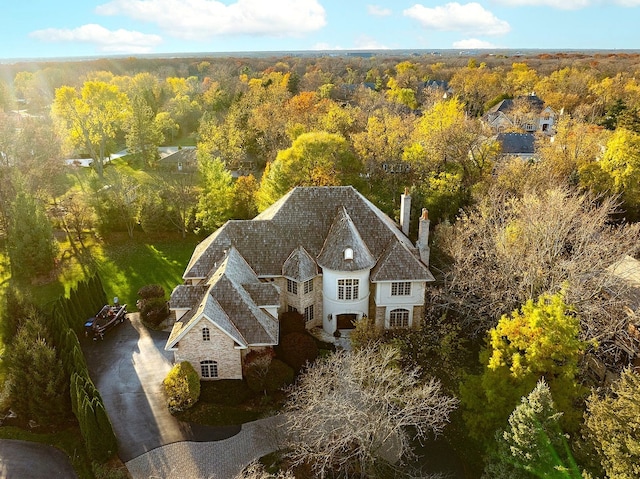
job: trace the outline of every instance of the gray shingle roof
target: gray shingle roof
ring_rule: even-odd
[[[235,248],[230,248],[221,263],[212,273],[205,284],[185,285],[174,290],[177,296],[175,301],[172,293],[171,308],[185,307],[190,299],[193,313],[187,315],[175,324],[167,344],[167,348],[173,347],[187,331],[205,316],[229,335],[241,346],[265,344],[277,344],[279,326],[277,320],[259,306],[278,304],[276,286],[269,284],[263,284]],[[204,295],[197,296],[204,289]]]
[[[326,237],[322,250],[318,256],[317,262],[321,267],[336,271],[357,271],[371,268],[376,264],[376,260],[372,255],[359,233],[344,206],[341,206],[338,211]],[[351,249],[352,253],[352,259],[345,259],[345,249]]]
[[[179,309],[192,308],[194,304],[202,298],[209,288],[209,285],[205,284],[200,284],[196,286],[183,284],[176,286],[171,294],[170,303],[170,307],[173,309]]]
[[[373,258],[380,258],[391,241],[400,242],[413,252],[414,246],[391,219],[351,186],[338,187],[301,187],[295,188],[269,208],[252,220],[237,220],[228,222],[196,247],[183,278],[206,278],[222,260],[226,251],[233,245],[259,277],[268,276],[281,276],[283,267],[292,252],[301,245],[312,258],[318,257],[339,208],[343,206]]]
[[[496,138],[501,145],[503,154],[533,154],[535,151],[535,136],[530,133],[518,133],[511,132],[507,133],[499,133]]]
[[[309,280],[315,277],[318,273],[318,268],[316,262],[302,246],[298,246],[290,255],[285,262],[282,268],[282,275],[291,279],[301,282]]]
[[[260,307],[271,306],[279,306],[280,302],[280,293],[278,288],[275,284],[269,283],[250,283],[241,285],[251,297],[254,303]]]
[[[171,306],[184,308],[191,304],[192,309],[176,325],[169,341],[174,345],[190,326],[200,320],[204,311],[215,316],[211,319],[240,344],[277,344],[278,321],[260,307],[278,304],[279,300],[277,289],[274,285],[260,282],[259,277],[287,276],[300,281],[308,280],[317,274],[317,265],[340,271],[350,271],[375,267],[373,273],[378,280],[433,280],[430,271],[420,260],[416,249],[392,220],[351,186],[341,187],[301,187],[295,188],[269,208],[252,220],[237,220],[228,222],[196,247],[183,276],[185,280],[200,279],[205,280],[197,286],[184,285],[175,289],[171,299]],[[344,250],[347,246],[353,249],[354,260],[344,260]]]
[[[390,242],[389,246],[377,263],[371,274],[371,281],[398,281],[423,280],[431,282],[435,280],[430,271],[424,267],[424,265],[406,246],[401,243],[395,242]]]
[[[165,156],[161,156],[159,160],[159,165],[162,167],[166,167],[176,165],[181,162],[185,167],[195,168],[197,161],[197,152],[196,148],[188,147],[186,148],[181,148],[176,151]]]

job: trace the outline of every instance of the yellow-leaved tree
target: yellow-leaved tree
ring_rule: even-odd
[[[520,400],[530,392],[542,377],[546,380],[559,411],[563,412],[563,424],[569,429],[577,427],[581,414],[574,408],[574,401],[586,393],[576,379],[578,362],[588,344],[579,338],[580,322],[572,307],[565,303],[563,291],[552,295],[544,294],[537,301],[529,300],[519,309],[501,317],[496,327],[489,331],[486,345],[480,356],[483,369],[482,374],[466,376],[461,386],[461,399],[464,409],[464,417],[472,436],[479,440],[491,437],[497,429],[505,427],[507,419]]]

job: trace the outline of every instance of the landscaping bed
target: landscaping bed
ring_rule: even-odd
[[[225,426],[238,425],[256,420],[262,417],[270,415],[281,407],[285,399],[285,393],[280,391],[266,395],[261,392],[254,392],[247,385],[245,381],[239,380],[220,380],[216,381],[201,381],[201,391],[199,400],[193,407],[175,415],[179,420],[187,422],[210,426]]]

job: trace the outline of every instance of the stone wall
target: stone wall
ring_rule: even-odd
[[[200,361],[207,360],[217,361],[218,373],[218,378],[204,378],[204,380],[211,379],[242,379],[242,373],[241,350],[234,348],[235,342],[214,325],[205,319],[201,319],[180,341],[175,356],[176,362],[189,361],[197,372],[201,375]],[[203,327],[208,327],[210,332],[210,340],[204,342],[202,332]]]

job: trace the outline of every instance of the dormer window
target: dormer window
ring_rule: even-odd
[[[352,248],[346,248],[344,251],[344,260],[353,260],[354,253]]]

